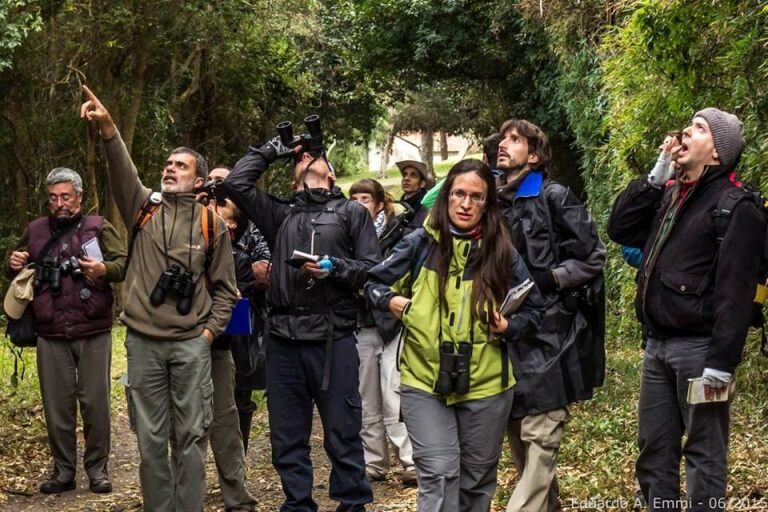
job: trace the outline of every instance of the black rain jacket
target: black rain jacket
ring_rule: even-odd
[[[613,241],[625,245],[644,248],[644,257],[637,275],[638,289],[635,303],[637,316],[644,328],[644,335],[660,340],[684,336],[711,336],[705,367],[733,373],[740,361],[749,326],[755,315],[753,301],[759,276],[766,230],[766,220],[754,202],[745,200],[738,203],[732,214],[728,229],[721,243],[717,244],[713,215],[721,198],[736,188],[729,178],[730,170],[724,166],[709,166],[684,198],[668,234],[658,241],[659,247],[651,261],[647,259],[659,235],[661,223],[669,206],[680,200],[679,184],[666,191],[649,186],[645,177],[632,181],[616,200],[608,225],[608,234]]]
[[[511,417],[515,419],[560,409],[573,402],[590,399],[593,395],[593,389],[603,384],[605,364],[604,337],[597,326],[580,309],[567,306],[563,294],[594,279],[600,279],[605,260],[605,247],[600,239],[592,216],[569,189],[549,179],[544,172],[530,171],[510,199],[510,193],[500,192],[500,209],[515,246],[535,280],[537,274],[553,272],[559,277],[560,289],[546,290],[537,280],[545,305],[541,328],[529,338],[510,345],[510,353],[517,382]]]
[[[272,253],[272,267],[267,298],[269,308],[269,330],[272,335],[300,341],[325,341],[332,327],[334,340],[349,335],[356,329],[357,313],[356,292],[363,287],[368,269],[380,262],[379,245],[369,212],[361,205],[346,198],[339,188],[328,189],[306,189],[296,193],[289,203],[268,195],[255,185],[269,165],[257,147],[252,146],[244,157],[239,160],[222,186],[237,205],[263,234]],[[331,275],[323,279],[313,279],[288,263],[294,250],[310,253],[314,232],[314,254],[332,256],[337,259]]]

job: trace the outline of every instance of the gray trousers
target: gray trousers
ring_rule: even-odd
[[[360,392],[362,400],[362,425],[361,436],[363,444],[366,467],[383,476],[390,468],[388,440],[395,446],[400,461],[405,470],[414,467],[411,444],[404,424],[400,420],[400,398],[399,394],[400,378],[397,368],[397,341],[392,341],[385,346],[381,337],[374,327],[360,329],[357,335],[357,348],[360,360]]]
[[[639,402],[639,424],[638,441],[640,452],[636,466],[637,477],[644,497],[650,510],[677,510],[681,509],[679,468],[681,456],[685,457],[688,507],[690,511],[721,510],[726,490],[728,437],[729,433],[729,403],[689,405],[687,401],[688,378],[701,377],[710,341],[709,337],[685,337],[663,340],[647,339],[643,363]],[[686,443],[682,443],[683,433],[687,433]]]
[[[136,432],[141,460],[139,470],[144,509],[148,512],[202,512],[205,483],[205,457],[207,445],[207,431],[213,419],[213,386],[210,375],[211,369],[210,345],[203,336],[181,341],[166,341],[147,338],[130,329],[126,337],[128,368],[128,409],[132,427]],[[173,428],[176,448],[174,456],[178,462],[175,486],[169,462],[169,428]],[[170,421],[170,408],[172,408],[174,421]]]
[[[418,512],[488,512],[496,488],[498,462],[501,454],[502,442],[513,399],[513,389],[488,398],[463,402],[448,406],[437,396],[406,386],[401,386],[401,405],[404,419],[412,442],[419,489]]]
[[[209,432],[209,439],[215,462],[222,496],[226,510],[238,508],[254,511],[256,502],[246,488],[246,474],[243,443],[234,393],[235,381],[235,368],[231,350],[211,350],[211,375],[214,387],[213,402],[214,417]]]
[[[78,402],[81,412],[85,442],[83,464],[89,479],[94,480],[108,477],[107,464],[110,448],[110,387],[111,333],[107,332],[92,337],[75,340],[48,340],[39,336],[37,347],[37,366],[48,437],[54,462],[53,477],[62,482],[74,481],[76,470],[77,444],[76,428]]]

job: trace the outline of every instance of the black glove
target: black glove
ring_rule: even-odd
[[[287,147],[282,144],[280,137],[276,137],[258,148],[258,152],[266,159],[268,163],[272,163],[277,160],[283,158],[287,158],[293,155],[294,153],[293,149]]]
[[[552,271],[546,270],[548,271],[538,271],[531,273],[534,281],[542,294],[544,294],[558,290],[557,289],[557,283],[555,279],[554,275]]]

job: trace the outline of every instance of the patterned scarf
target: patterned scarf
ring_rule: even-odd
[[[387,222],[385,209],[382,209],[376,216],[374,220],[374,225],[377,237],[381,238],[384,232]]]

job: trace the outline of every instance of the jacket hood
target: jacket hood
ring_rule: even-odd
[[[319,204],[323,204],[329,201],[345,197],[343,193],[339,187],[334,186],[330,189],[321,188],[303,189],[297,192],[294,196],[294,200],[297,205]]]

